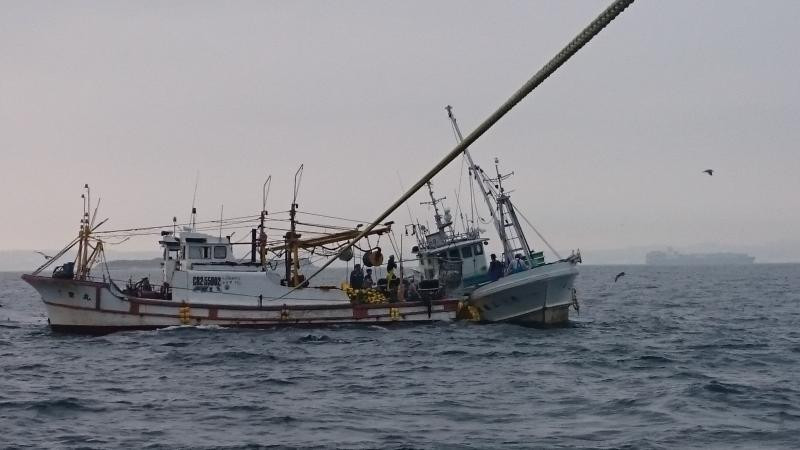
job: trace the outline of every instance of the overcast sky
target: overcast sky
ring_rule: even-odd
[[[0,1],[0,212],[0,249],[57,248],[75,235],[80,217],[82,184],[88,183],[103,200],[100,216],[110,218],[108,228],[169,223],[174,215],[185,221],[191,206],[196,171],[200,173],[197,205],[201,218],[215,218],[222,203],[227,217],[259,212],[262,182],[269,173],[274,179],[269,210],[288,210],[293,172],[301,162],[306,165],[299,201],[302,210],[359,218],[374,217],[401,193],[399,177],[407,187],[455,145],[443,106],[453,104],[465,135],[497,107],[607,5],[608,1],[313,1],[255,2],[28,1]],[[476,159],[487,167],[495,155],[514,176],[510,181],[517,204],[559,249],[600,249],[642,245],[753,244],[797,239],[800,228],[800,60],[800,1],[638,1],[471,148]],[[459,159],[434,185],[453,207],[461,168]],[[132,251],[157,247],[151,239],[128,242]],[[419,194],[410,205],[414,212],[427,219]],[[394,215],[399,224],[409,222],[405,208]],[[716,170],[712,178],[700,172],[708,167]]]

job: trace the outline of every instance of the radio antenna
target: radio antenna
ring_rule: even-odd
[[[191,214],[191,227],[193,232],[195,231],[196,217],[196,202],[197,192],[199,180],[199,168],[196,172],[196,176],[193,196]]]
[[[223,218],[224,204],[221,204],[220,211],[219,230],[219,237],[221,240],[223,223]]]

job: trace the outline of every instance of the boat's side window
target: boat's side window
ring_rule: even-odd
[[[189,246],[189,259],[203,259],[205,258],[204,251],[205,248],[200,246]]]
[[[454,249],[449,251],[449,258],[452,259],[456,260],[460,259],[460,253],[458,249]]]
[[[227,256],[227,248],[224,246],[215,246],[214,249],[214,258],[217,259],[225,259]]]
[[[482,243],[478,243],[477,245],[476,243],[474,250],[475,250],[474,253],[476,256],[481,255],[484,253]]]
[[[462,248],[462,257],[464,258],[468,258],[472,257],[472,248],[469,246],[467,246]]]

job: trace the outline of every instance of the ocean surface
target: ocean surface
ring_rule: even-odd
[[[345,327],[310,329],[245,330],[180,327],[150,332],[126,332],[97,337],[53,333],[47,327],[43,307],[34,291],[12,273],[0,273],[0,448],[442,448],[446,449],[547,448],[800,448],[800,264],[718,267],[583,266],[578,285],[581,308],[568,327],[541,329],[510,325],[442,324],[408,327]],[[614,284],[614,275],[622,270],[628,274]]]

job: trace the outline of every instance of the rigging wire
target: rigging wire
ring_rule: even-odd
[[[407,201],[405,205],[409,216],[410,223],[413,225],[415,221],[408,202]],[[401,191],[405,192],[405,188],[402,181],[399,170],[396,170],[396,174],[398,179],[398,182],[401,188]]]
[[[313,213],[305,211],[299,211],[298,209],[297,214],[303,214],[320,217],[326,218],[346,221],[363,224],[373,224],[369,220],[352,219],[317,213]]]
[[[167,225],[153,226],[111,230],[94,231],[93,234],[97,234],[118,233],[132,231],[140,231],[170,228],[174,226],[189,226],[193,223],[183,223],[177,224],[171,223]],[[243,216],[224,219],[224,221],[231,221],[247,219],[250,220],[257,220],[261,215],[249,215],[247,216]],[[218,224],[221,220],[209,220],[207,221],[195,222],[195,225],[200,224]],[[286,213],[289,211],[282,211],[274,214]],[[266,219],[269,220],[281,220],[279,219]]]
[[[104,238],[102,239],[109,238],[133,237],[148,236],[159,236],[161,232],[156,232],[150,231],[150,232],[115,234],[104,235],[100,237]],[[234,230],[246,230],[256,228],[253,226],[228,226],[222,228],[227,231]],[[295,231],[314,235],[325,236],[331,234],[329,233],[312,230],[307,230],[297,230]],[[269,227],[265,227],[266,230],[285,232],[291,231],[287,228]],[[208,231],[218,229],[214,226],[210,226],[208,227],[202,227],[197,229],[196,231]]]
[[[515,212],[520,216],[545,244],[550,250],[550,251],[554,253],[559,260],[564,259],[560,255],[554,248],[532,224],[517,207],[517,206],[512,204]]]

